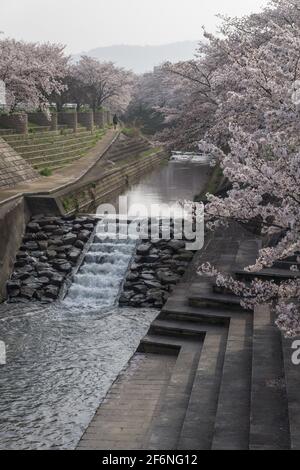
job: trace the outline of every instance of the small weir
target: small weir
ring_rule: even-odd
[[[83,264],[76,275],[64,301],[70,307],[78,306],[105,307],[112,307],[117,301],[119,292],[127,270],[130,261],[135,250],[136,242],[131,239],[120,239],[114,234],[106,233],[104,237],[104,223],[100,220],[97,226],[94,240],[85,256]]]

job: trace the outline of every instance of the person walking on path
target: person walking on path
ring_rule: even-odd
[[[116,114],[114,114],[113,119],[113,123],[115,131],[118,123],[118,118]]]

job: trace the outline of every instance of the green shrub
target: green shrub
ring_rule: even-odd
[[[122,131],[123,134],[128,137],[133,137],[137,135],[138,135],[139,132],[138,129],[134,128],[123,128]]]
[[[48,167],[43,168],[41,171],[40,169],[40,174],[43,176],[47,177],[52,175],[52,170]]]

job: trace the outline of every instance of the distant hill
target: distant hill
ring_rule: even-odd
[[[111,61],[118,65],[132,70],[137,73],[143,73],[147,71],[151,71],[153,67],[167,61],[176,62],[182,60],[188,60],[193,58],[197,47],[197,41],[183,41],[185,42],[180,42],[154,46],[142,46],[120,45],[116,45],[105,47],[99,47],[74,56],[74,60],[78,60],[81,54],[85,54],[103,61]]]

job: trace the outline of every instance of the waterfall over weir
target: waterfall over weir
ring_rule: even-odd
[[[105,233],[105,238],[103,235],[103,223],[101,220],[96,227],[96,235],[88,251],[85,256],[83,263],[78,272],[73,278],[73,282],[65,298],[64,302],[69,306],[75,307],[80,306],[103,307],[112,307],[116,302],[121,285],[124,279],[130,261],[133,255],[137,241],[130,239],[120,239],[113,233]]]

